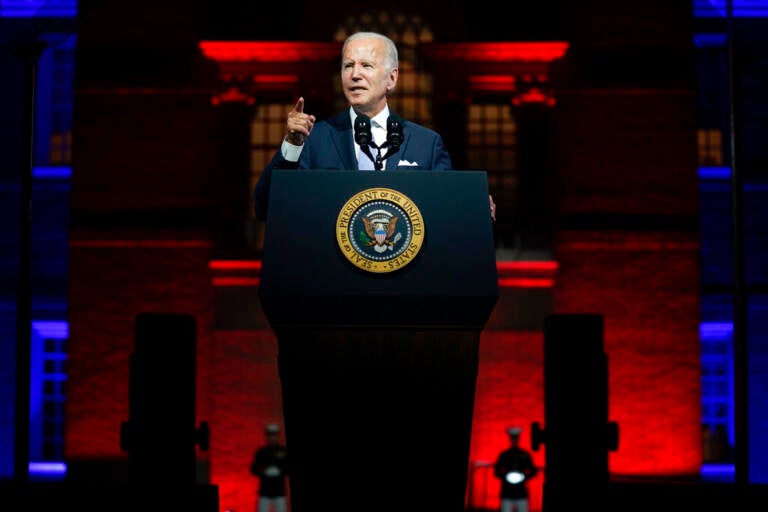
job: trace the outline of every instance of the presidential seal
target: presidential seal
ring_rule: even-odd
[[[349,261],[362,270],[375,273],[385,273],[395,271],[405,266],[413,260],[421,249],[425,234],[424,225],[421,213],[415,203],[405,195],[395,190],[386,188],[371,188],[359,192],[346,202],[339,213],[336,224],[336,236],[338,245],[342,253]]]

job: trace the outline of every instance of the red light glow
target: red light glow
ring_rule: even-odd
[[[209,58],[219,61],[260,62],[264,63],[287,62],[299,62],[307,60],[314,60],[326,58],[331,59],[338,58],[340,47],[340,43],[297,42],[279,41],[260,41],[256,42],[244,41],[201,41],[199,46],[204,55]]]
[[[299,83],[299,77],[296,75],[259,75],[253,77],[253,82],[259,84],[277,84],[283,86],[295,84]]]
[[[217,273],[211,280],[212,284],[216,287],[255,287],[259,285],[260,281],[259,275],[262,265],[262,260],[213,260],[209,262],[209,268]]]
[[[246,286],[244,287],[259,286],[260,280],[257,276],[256,278],[240,277],[216,277],[212,279],[213,285],[219,287],[227,287]]]
[[[448,61],[457,59],[476,62],[482,61],[489,62],[550,62],[563,57],[569,45],[567,42],[479,42],[477,43],[458,43],[436,44],[430,45],[427,52],[434,58]]]
[[[550,288],[554,286],[554,280],[542,278],[543,279],[529,278],[499,278],[498,281],[499,287],[506,288]]]
[[[554,261],[501,261],[496,263],[499,274],[498,283],[500,287],[513,288],[551,288],[555,285],[554,274],[558,268],[558,263]],[[252,271],[258,275],[262,267],[262,262],[258,260],[212,260],[209,264],[209,269],[217,271]],[[239,276],[219,276],[212,279],[214,286],[258,286],[260,279],[256,276],[243,277]]]
[[[477,75],[475,76],[470,76],[469,79],[471,88],[476,91],[503,91],[510,92],[516,90],[516,84],[517,78],[513,75]]]
[[[519,261],[503,261],[497,262],[497,269],[501,271],[553,271],[557,270],[559,266],[556,261]]]
[[[255,100],[247,94],[234,87],[232,87],[212,98],[212,104],[217,105],[224,103],[233,103],[242,102],[250,105],[254,104]]]
[[[263,263],[259,260],[212,260],[209,264],[209,269],[222,269],[226,270],[239,269],[261,269]]]
[[[550,288],[554,286],[555,282],[554,275],[558,268],[558,263],[555,261],[523,261],[518,260],[514,261],[501,261],[497,262],[497,269],[499,273],[498,283],[501,288]]]
[[[532,88],[527,91],[520,93],[518,97],[515,98],[511,101],[515,104],[528,103],[528,104],[537,103],[542,103],[551,106],[555,105],[555,99],[551,95],[547,94],[538,88]]]

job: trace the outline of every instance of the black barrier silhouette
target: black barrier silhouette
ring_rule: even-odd
[[[544,375],[545,425],[543,429],[537,421],[531,425],[532,449],[537,450],[546,443],[542,507],[545,512],[556,512],[574,509],[574,496],[588,496],[590,506],[598,506],[605,498],[609,479],[608,452],[618,450],[618,424],[608,421],[608,378],[607,357],[603,350],[603,316],[596,314],[553,314],[546,317],[544,323]]]
[[[197,483],[197,462],[196,447],[203,451],[209,448],[209,429],[206,421],[195,427],[196,373],[196,318],[190,315],[170,313],[141,313],[135,317],[135,348],[130,357],[129,420],[121,424],[120,447],[128,453],[128,478],[125,501],[128,510],[138,505],[143,510],[183,509],[203,512],[218,512],[218,487]]]

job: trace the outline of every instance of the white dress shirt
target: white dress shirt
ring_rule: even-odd
[[[380,147],[386,140],[387,133],[386,124],[389,114],[389,109],[386,105],[382,111],[371,119],[371,126],[372,138],[376,145]],[[374,165],[372,160],[363,152],[358,144],[356,144],[356,155],[358,163],[359,170],[374,170]],[[350,107],[350,114],[353,127],[354,126],[357,115],[353,108]],[[375,159],[377,155],[377,149],[371,147],[371,154]],[[354,131],[352,137],[354,138]]]

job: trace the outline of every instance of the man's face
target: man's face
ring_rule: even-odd
[[[395,87],[398,74],[398,69],[390,70],[386,62],[386,47],[384,41],[372,38],[349,41],[342,57],[342,66],[341,73],[342,85],[346,99],[357,111],[372,117],[382,110],[385,105],[388,92]]]

